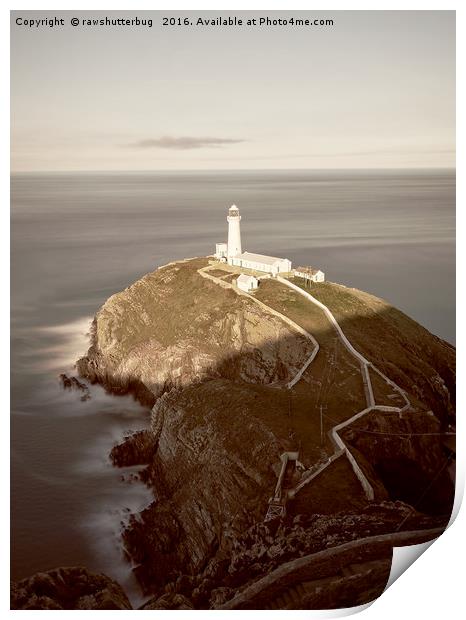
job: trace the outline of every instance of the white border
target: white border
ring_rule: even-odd
[[[9,10],[123,10],[127,11],[146,10],[220,10],[224,11],[255,10],[291,10],[314,11],[361,10],[457,10],[458,60],[466,57],[464,41],[465,26],[463,3],[448,1],[442,2],[411,0],[384,2],[357,1],[350,3],[341,0],[321,4],[292,0],[285,2],[269,2],[253,0],[227,3],[221,0],[195,3],[173,0],[164,4],[156,1],[138,1],[133,5],[116,0],[96,3],[84,0],[74,5],[63,1],[46,3],[10,1],[2,11],[0,39],[2,64],[3,95],[0,99],[2,128],[2,192],[1,229],[5,237],[0,245],[2,272],[2,288],[5,292],[9,283],[9,248],[7,232],[9,228],[9,100],[5,95],[9,90],[9,69],[6,61],[9,57]],[[363,618],[392,619],[396,614],[409,617],[415,614],[427,619],[440,617],[459,618],[464,608],[463,600],[462,557],[465,547],[466,518],[464,508],[455,522],[425,554],[371,606],[363,614]],[[2,611],[9,609],[8,559],[5,552],[9,545],[9,475],[9,402],[4,405],[1,459],[6,504],[2,511],[1,531],[4,538],[1,547],[4,559],[0,580]],[[458,439],[459,447],[457,463],[458,472],[457,491],[464,489],[464,438],[465,426],[461,416],[464,410],[464,328],[457,323],[459,372],[458,415]],[[463,234],[464,228],[464,207],[463,158],[461,154],[464,132],[464,123],[461,114],[458,120],[458,136],[460,140],[458,163],[458,237],[457,270],[460,275],[466,265]],[[267,613],[267,618],[284,613],[302,617],[341,617],[345,612],[262,612],[242,612],[242,617]],[[5,327],[2,331],[2,378],[8,377],[9,339]],[[457,110],[465,110],[464,80],[458,71]],[[3,325],[9,325],[9,309],[4,301],[1,307]],[[458,298],[464,299],[463,278],[457,276]],[[194,611],[189,614],[200,618],[204,611]],[[61,612],[61,614],[88,614],[88,612]],[[114,612],[102,612],[106,618]],[[15,611],[10,613],[25,614],[30,612]],[[172,618],[181,612],[170,612]]]

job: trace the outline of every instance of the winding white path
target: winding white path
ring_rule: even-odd
[[[333,427],[329,432],[330,436],[335,447],[335,453],[319,470],[303,480],[293,489],[289,493],[289,497],[294,497],[299,490],[329,466],[338,455],[345,453],[351,465],[354,472],[361,484],[368,500],[373,500],[375,496],[373,487],[363,472],[353,455],[339,435],[339,431],[372,411],[398,412],[402,414],[411,404],[404,391],[378,369],[358,351],[354,347],[348,339],[329,308],[298,286],[277,275],[278,281],[300,294],[324,311],[327,317],[336,330],[342,342],[349,352],[360,362],[366,398],[367,407],[347,420]],[[394,390],[398,392],[405,402],[404,408],[376,405],[369,371],[370,367],[381,376]]]
[[[279,318],[296,331],[312,342],[313,346],[313,350],[300,369],[293,378],[286,384],[286,388],[291,389],[301,378],[303,374],[315,358],[319,350],[319,344],[312,334],[308,332],[288,317],[275,310],[250,294],[241,290],[237,287],[209,273],[209,271],[218,267],[210,265],[198,270],[199,275],[214,282],[222,287],[232,289],[235,293],[246,297],[258,305],[266,312]]]
[[[328,433],[336,450],[324,464],[317,468],[312,468],[293,489],[288,490],[288,497],[293,498],[301,489],[312,481],[339,457],[345,455],[361,485],[368,500],[372,501],[375,496],[374,489],[349,449],[339,435],[340,431],[354,422],[373,411],[398,412],[400,415],[409,408],[411,404],[404,391],[400,387],[377,368],[354,347],[345,334],[329,308],[303,289],[284,278],[277,276],[276,280],[304,297],[323,311],[329,321],[336,331],[341,341],[348,351],[358,362],[360,366],[367,407],[343,422],[332,427]],[[319,350],[319,345],[312,335],[286,316],[268,306],[250,294],[240,290],[234,285],[212,275],[207,271],[218,268],[212,264],[197,271],[203,277],[209,279],[222,287],[234,290],[237,294],[246,296],[267,311],[280,318],[314,343],[313,351],[302,367],[291,381],[286,384],[286,389],[291,389],[302,377],[306,370],[315,358]],[[375,372],[403,398],[405,404],[402,408],[380,405],[376,404],[370,373],[370,368]]]

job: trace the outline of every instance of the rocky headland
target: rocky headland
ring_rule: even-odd
[[[454,416],[455,348],[433,335],[387,303],[368,294],[331,283],[315,284],[311,294],[330,310],[355,348],[367,359],[376,409],[352,422],[352,417],[367,407],[367,383],[363,371],[321,310],[292,290],[272,279],[263,281],[254,300],[231,287],[234,276],[230,269],[201,258],[173,263],[148,274],[127,289],[110,297],[95,316],[88,353],[76,363],[81,380],[100,384],[115,394],[131,393],[151,410],[147,429],[130,435],[112,450],[111,459],[116,466],[141,465],[141,477],[154,491],[154,502],[130,521],[122,536],[142,588],[150,598],[146,609],[237,608],[316,608],[346,606],[372,600],[384,589],[389,573],[392,546],[438,535],[449,521],[454,493],[452,478]],[[299,490],[287,503],[285,517],[263,522],[282,466],[281,454],[296,451],[300,457],[286,484]],[[336,450],[330,429],[348,421],[339,433],[346,450]],[[354,471],[353,459],[374,492],[371,500]],[[319,410],[325,411],[324,436],[320,435]],[[29,594],[35,588],[22,582],[14,587]],[[320,595],[324,583],[327,595]]]
[[[40,610],[58,610],[71,609],[75,610],[96,609],[132,609],[131,605],[125,593],[119,584],[105,575],[92,573],[82,567],[72,567],[68,568],[59,568],[45,572],[37,573],[33,576],[12,584],[11,593],[11,609]]]

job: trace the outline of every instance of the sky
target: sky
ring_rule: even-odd
[[[451,11],[406,11],[246,12],[193,12],[14,11],[11,15],[11,171],[70,171],[395,168],[435,168],[455,166],[455,13]],[[191,20],[231,15],[246,20],[267,15],[276,18],[334,19],[333,27],[162,26],[162,16],[187,16]],[[70,17],[97,19],[106,17],[152,19],[152,27],[70,26]],[[65,19],[65,27],[28,27],[16,24],[16,19],[48,19],[54,16]]]

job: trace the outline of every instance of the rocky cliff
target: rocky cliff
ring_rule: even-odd
[[[90,352],[77,363],[81,376],[118,393],[130,391],[152,408],[150,428],[128,437],[111,451],[115,465],[145,464],[140,476],[154,488],[154,502],[132,521],[123,534],[126,549],[135,564],[135,571],[146,592],[155,594],[150,608],[218,607],[235,592],[282,562],[363,536],[396,531],[398,527],[425,528],[445,525],[451,506],[451,481],[444,481],[449,490],[430,502],[418,503],[416,489],[435,475],[446,459],[441,433],[453,414],[454,349],[420,328],[414,331],[413,322],[401,313],[381,330],[377,344],[372,322],[380,320],[371,300],[363,310],[364,295],[344,289],[346,304],[357,304],[357,317],[345,316],[342,326],[368,356],[372,355],[390,377],[403,379],[403,387],[412,399],[411,418],[378,414],[345,430],[344,439],[378,492],[374,505],[368,503],[348,462],[337,461],[302,497],[298,496],[285,522],[264,526],[263,519],[279,473],[281,452],[298,449],[305,468],[326,461],[334,449],[326,436],[321,442],[316,406],[329,402],[331,418],[340,422],[366,406],[359,366],[338,347],[337,337],[312,310],[288,294],[282,301],[272,282],[263,286],[262,299],[316,336],[321,347],[315,362],[293,390],[283,387],[300,369],[314,348],[311,341],[272,311],[199,275],[198,270],[208,265],[208,259],[195,259],[165,266],[109,299],[95,317]],[[396,484],[406,462],[415,464],[404,487]],[[377,392],[390,403],[393,395],[382,386]],[[399,438],[414,433],[427,434],[420,441]],[[328,302],[337,305],[339,289],[332,289]],[[414,333],[415,348],[405,339]],[[315,536],[316,524],[324,534]],[[398,356],[402,370],[395,371]]]
[[[269,383],[290,380],[299,369],[313,349],[312,343],[282,320],[261,308],[246,297],[237,295],[200,276],[197,270],[207,264],[207,259],[196,259],[172,264],[145,276],[124,291],[110,297],[96,315],[92,331],[92,345],[87,356],[77,362],[80,375],[92,381],[97,381],[118,392],[129,388],[147,396],[149,402],[171,387],[183,387],[208,377],[221,376],[253,383]]]
[[[96,610],[113,609],[132,609],[127,597],[120,585],[105,575],[92,573],[81,567],[71,567],[69,568],[59,568],[36,574],[31,577],[11,584],[11,608],[27,610],[62,610],[66,609],[81,610],[92,609]]]
[[[146,474],[155,490],[156,501],[131,523],[124,535],[125,542],[134,560],[141,564],[140,576],[149,590],[152,584],[173,580],[181,572],[196,574],[203,569],[208,559],[219,552],[228,551],[232,537],[264,517],[267,507],[267,501],[276,481],[276,469],[280,454],[286,446],[255,416],[254,411],[264,405],[263,399],[245,385],[222,379],[218,379],[167,393],[157,401],[152,413],[152,428],[157,434],[148,437],[148,441],[157,441],[157,449]],[[126,446],[114,451],[125,461]]]
[[[365,470],[368,476],[383,495],[406,502],[429,514],[441,514],[447,512],[454,499],[454,486],[451,481],[449,465],[454,462],[452,453],[446,454],[440,422],[431,412],[411,411],[400,417],[398,414],[386,414],[375,412],[352,425],[343,433],[343,438]]]

